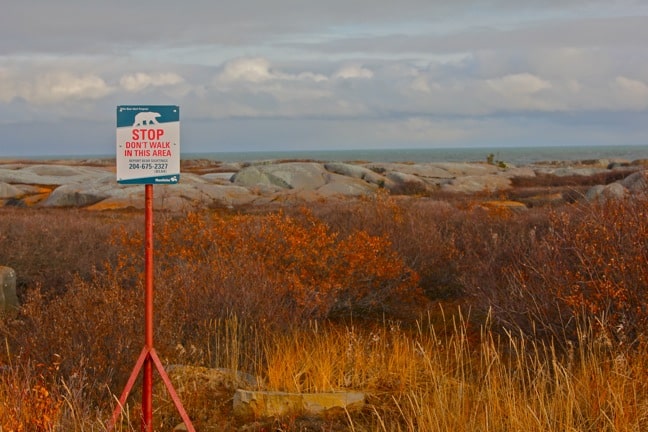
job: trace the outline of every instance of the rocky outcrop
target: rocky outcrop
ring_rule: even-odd
[[[368,168],[349,164],[335,162],[337,163],[328,163],[324,164],[324,167],[327,171],[344,176],[363,180],[368,183],[381,187],[385,186],[388,181],[387,178]]]
[[[75,183],[83,183],[91,181],[95,181],[99,178],[115,178],[113,174],[108,170],[103,168],[83,166],[51,165],[45,165],[39,164],[35,165],[13,164],[3,166],[0,165],[0,182],[12,184],[43,185],[63,185]]]
[[[472,175],[458,177],[453,181],[440,186],[442,190],[447,192],[467,194],[481,192],[495,192],[510,189],[511,185],[511,181],[507,176],[489,175],[480,175],[478,176]]]
[[[586,194],[590,200],[622,197],[626,194],[634,195],[646,190],[646,177],[643,165],[623,162],[612,163],[608,160],[569,164],[555,162],[518,167],[497,165],[480,162],[470,163],[353,163],[331,162],[286,162],[266,161],[242,164],[236,163],[221,164],[206,160],[184,161],[179,184],[155,187],[154,208],[175,211],[204,207],[234,208],[252,205],[289,205],[295,203],[350,198],[374,194],[383,188],[393,194],[419,196],[438,191],[453,194],[503,193],[512,189],[515,180],[540,176],[567,177],[592,176],[614,172],[623,174],[624,179],[618,182],[593,188]],[[95,210],[142,208],[144,204],[144,185],[121,185],[116,182],[113,162],[95,161],[91,167],[75,161],[46,163],[8,162],[3,164],[0,160],[0,205],[32,207],[71,207]],[[543,196],[549,196],[552,190],[543,190]]]
[[[644,170],[631,174],[627,177],[619,182],[623,187],[627,189],[629,193],[634,194],[644,194],[648,193],[648,171]]]
[[[22,191],[19,188],[15,187],[10,184],[6,183],[0,183],[0,199],[14,198],[18,197],[22,195]]]
[[[46,207],[83,207],[91,205],[110,197],[111,193],[111,188],[106,187],[94,186],[82,183],[74,183],[60,186],[53,191],[43,203],[42,205]]]
[[[265,186],[275,186],[282,189],[293,189],[314,190],[326,184],[325,171],[321,164],[313,163],[278,163],[280,164],[255,165],[244,168],[237,173],[232,178],[232,182],[237,185],[246,187]]]
[[[388,176],[394,173],[400,173],[414,176],[426,181],[435,182],[438,180],[451,179],[456,176],[442,167],[443,164],[428,163],[416,164],[394,163],[373,163],[365,165],[365,166],[384,175]]]
[[[535,170],[537,174],[547,174],[560,177],[569,176],[591,176],[603,173],[608,172],[608,168],[580,167],[541,167]]]
[[[588,201],[603,201],[627,198],[627,197],[640,195],[645,196],[648,192],[648,171],[644,170],[631,174],[622,180],[605,185],[596,185],[588,190],[585,197]]]

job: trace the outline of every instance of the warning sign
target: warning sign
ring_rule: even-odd
[[[116,160],[117,182],[123,184],[173,184],[178,183],[180,176],[180,141],[179,106],[135,106],[117,106]]]

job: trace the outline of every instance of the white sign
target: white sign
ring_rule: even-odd
[[[117,181],[121,184],[173,184],[178,183],[180,176],[180,136],[179,107],[174,105],[168,106],[157,106],[153,105],[143,106],[124,105],[117,107],[116,158]]]

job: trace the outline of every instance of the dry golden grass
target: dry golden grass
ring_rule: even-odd
[[[495,430],[544,431],[643,431],[648,425],[648,378],[645,368],[648,354],[644,349],[625,351],[613,348],[604,341],[595,339],[592,329],[582,328],[581,337],[588,342],[561,354],[553,346],[512,333],[500,337],[490,330],[488,321],[477,330],[459,310],[437,309],[418,321],[413,328],[405,328],[394,322],[386,322],[369,327],[312,324],[288,332],[267,334],[257,339],[254,351],[241,333],[249,326],[233,318],[223,321],[213,330],[232,354],[245,356],[264,380],[263,389],[293,392],[310,392],[352,390],[366,392],[368,405],[362,412],[349,414],[341,420],[323,420],[315,427],[311,418],[281,419],[282,424],[292,424],[288,430],[423,431],[491,431]],[[199,396],[194,395],[193,405],[200,406]],[[444,327],[443,335],[436,332],[439,327]],[[262,424],[268,425],[280,420],[274,419]],[[188,395],[187,403],[192,404],[192,395]],[[231,339],[221,340],[225,332]]]

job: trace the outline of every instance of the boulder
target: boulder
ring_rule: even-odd
[[[258,166],[251,166],[243,169],[231,177],[231,181],[237,185],[245,187],[268,186],[278,186],[282,188],[288,188],[288,185],[281,181],[270,176]]]
[[[203,174],[201,177],[207,181],[213,183],[230,183],[232,178],[235,174],[235,172],[219,172],[217,173],[213,173]]]
[[[16,198],[23,195],[23,191],[18,188],[7,183],[0,182],[0,199]]]
[[[481,176],[499,173],[502,169],[492,164],[480,163],[446,162],[434,163],[433,166],[440,168],[448,172],[454,176]]]
[[[475,176],[471,175],[469,176],[462,176],[458,177],[446,184],[441,185],[442,191],[457,193],[467,193],[490,192],[505,190],[509,189],[511,186],[511,181],[508,177],[496,175],[487,175]]]
[[[628,196],[628,191],[623,185],[618,182],[616,182],[606,185],[598,185],[594,186],[587,191],[584,198],[588,201],[596,201],[603,202],[612,199],[622,199]]]
[[[373,170],[381,172],[388,177],[393,174],[398,173],[413,175],[426,180],[451,179],[456,176],[447,170],[432,163],[413,164],[397,163],[373,163],[366,166]]]
[[[320,196],[325,198],[332,197],[355,197],[367,195],[374,192],[379,188],[374,184],[368,183],[358,178],[352,177],[348,177],[343,175],[331,173],[328,176],[327,184],[319,188],[317,191]]]
[[[523,177],[527,177],[531,178],[536,177],[536,172],[533,168],[529,167],[512,167],[507,169],[500,174],[510,178]]]
[[[286,163],[253,165],[242,169],[232,176],[232,182],[237,185],[246,187],[267,186],[272,186],[279,187],[283,189],[295,189],[314,190],[326,184],[325,175],[325,171],[320,163],[306,163],[294,162],[292,163]]]
[[[626,188],[630,193],[635,194],[644,194],[648,193],[648,171],[644,170],[643,171],[639,171],[632,174],[620,181],[620,184]]]
[[[211,205],[221,206],[231,208],[252,203],[258,196],[246,188],[234,185],[228,185],[207,184],[203,185],[196,185],[195,188],[200,193],[200,197],[205,200]]]
[[[393,171],[395,172],[390,172],[385,176],[391,181],[387,187],[391,192],[397,194],[411,191],[426,192],[439,184],[427,181],[416,175]]]
[[[89,187],[87,184],[69,184],[57,187],[42,204],[42,206],[49,207],[83,207],[91,205],[100,201],[110,196],[110,192],[96,188]]]
[[[388,180],[382,175],[368,168],[361,166],[343,163],[333,162],[324,164],[324,168],[329,172],[363,180],[369,183],[381,186],[385,186]]]
[[[403,172],[394,171],[386,174],[387,178],[396,184],[415,183],[420,183],[425,184],[425,181],[420,177],[416,175],[412,174],[403,173]]]
[[[0,312],[6,312],[14,310],[20,306],[16,292],[16,273],[12,268],[4,266],[0,266]]]
[[[612,199],[621,199],[635,195],[645,195],[648,191],[648,171],[644,170],[633,173],[620,181],[604,185],[598,185],[594,186],[588,190],[585,196],[586,200],[591,201],[604,201]]]
[[[243,418],[260,418],[277,416],[306,414],[311,415],[322,415],[336,413],[341,414],[348,412],[362,409],[365,402],[365,394],[360,392],[295,393],[272,391],[260,391],[237,389],[234,395],[233,403],[234,415]]]
[[[538,174],[544,174],[553,175],[558,177],[573,176],[593,176],[598,174],[605,173],[609,171],[607,168],[588,168],[566,167],[536,167],[534,171]]]
[[[105,168],[82,166],[52,165],[27,165],[27,166],[10,169],[5,166],[0,169],[0,182],[15,184],[50,185],[61,185],[75,183],[83,183],[96,180],[102,178],[111,177],[113,180],[115,175]]]
[[[144,187],[140,185],[115,185],[111,191],[109,197],[85,208],[91,210],[112,210],[132,208],[144,208]],[[154,200],[156,194],[154,192]],[[175,185],[169,187],[175,187]]]

